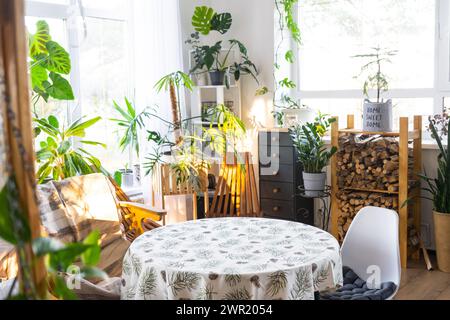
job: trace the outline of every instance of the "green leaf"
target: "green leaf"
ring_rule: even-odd
[[[100,258],[100,232],[96,230],[89,234],[83,242],[83,244],[92,246],[88,249],[81,255],[82,261],[85,265],[90,266],[94,266],[99,262]]]
[[[19,242],[24,243],[30,241],[31,237],[31,232],[27,220],[24,216],[21,207],[16,183],[14,177],[9,177],[7,182],[0,191],[0,238],[16,246]]]
[[[72,145],[71,146],[71,142],[66,140],[66,141],[61,142],[61,143],[57,150],[58,154],[63,155],[69,151]]]
[[[64,278],[59,276],[55,276],[54,279],[55,286],[54,289],[54,294],[57,298],[65,300],[78,300],[77,296],[73,291],[68,288],[66,282]]]
[[[79,256],[92,247],[92,245],[88,245],[81,243],[69,243],[64,247],[58,250],[54,251],[50,253],[49,264],[52,270],[65,272],[67,268],[74,264],[74,263]]]
[[[32,244],[33,251],[36,256],[39,257],[45,256],[45,255],[59,251],[64,248],[64,244],[60,241],[54,238],[42,238],[42,237],[34,240]]]
[[[47,70],[43,67],[37,64],[31,68],[30,72],[31,74],[32,88],[40,88],[38,89],[44,90],[43,82],[48,80],[48,74]]]
[[[59,122],[57,118],[55,116],[51,115],[48,118],[48,123],[52,126],[57,129],[59,129]]]
[[[31,57],[35,57],[39,54],[47,54],[48,52],[46,45],[51,39],[49,31],[49,26],[46,21],[42,20],[38,20],[36,24],[36,34],[29,34],[29,53]]]
[[[213,18],[215,13],[213,9],[205,6],[200,6],[195,8],[194,14],[192,18],[192,26],[193,26],[195,30],[204,35],[208,35],[211,29],[211,22]]]
[[[107,145],[103,143],[94,141],[89,141],[83,140],[81,141],[80,142],[80,143],[85,144],[96,146],[100,146],[104,148],[105,150],[107,147]]]
[[[210,23],[210,29],[213,30],[217,31],[222,34],[224,34],[231,28],[232,22],[232,15],[229,13],[222,13],[220,14],[214,14],[214,15]]]
[[[71,70],[71,62],[70,57],[67,51],[60,45],[56,42],[52,41],[48,41],[46,45],[47,50],[49,55],[47,60],[44,62],[44,66],[50,71],[56,72],[56,73],[68,75]]]
[[[294,54],[292,50],[290,50],[286,52],[285,57],[286,61],[292,64],[293,62],[294,64],[295,59]]]
[[[114,178],[114,179],[120,188],[122,185],[122,173],[119,171],[115,171],[113,176]]]
[[[100,279],[104,280],[108,278],[108,275],[102,270],[98,268],[90,266],[85,266],[81,268],[81,276],[85,279]]]
[[[44,84],[45,89],[48,94],[53,98],[59,100],[74,100],[74,96],[72,88],[70,84],[67,80],[57,73],[51,72],[50,75],[50,79],[52,80],[52,84]]]
[[[85,135],[85,129],[86,129],[92,126],[102,119],[100,118],[102,117],[95,117],[95,118],[88,120],[84,122],[80,122],[80,120],[76,121],[66,132],[66,137],[70,137],[74,136],[79,137],[84,137]]]

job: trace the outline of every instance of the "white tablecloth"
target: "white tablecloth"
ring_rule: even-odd
[[[342,266],[338,242],[329,234],[319,229],[298,223],[279,220],[252,218],[220,218],[199,220],[158,228],[142,235],[133,242],[125,256],[123,266],[122,299],[227,299],[234,300],[257,299],[314,299],[314,292],[336,287],[342,284]]]

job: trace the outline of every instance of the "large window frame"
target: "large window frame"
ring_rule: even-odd
[[[83,4],[83,1],[77,0],[69,0],[67,4],[62,4],[43,2],[36,0],[25,0],[26,10],[26,16],[53,19],[59,19],[63,20],[66,26],[66,35],[68,44],[67,49],[70,55],[72,64],[71,72],[69,76],[76,100],[68,102],[66,118],[69,123],[81,118],[83,114],[83,97],[81,89],[80,49],[81,39],[79,39],[79,33],[77,29],[68,26],[69,19],[74,17],[74,11],[78,12],[78,8]],[[126,52],[126,59],[128,63],[128,68],[130,73],[127,81],[126,96],[134,100],[134,73],[135,67],[133,53],[134,44],[133,29],[133,9],[134,1],[131,0],[126,10],[114,10],[107,8],[91,8],[87,6],[82,7],[83,18],[92,18],[119,21],[125,24],[127,39],[126,47],[128,48]],[[128,157],[131,161],[133,151],[129,148],[128,153]],[[73,141],[77,145],[77,141]]]
[[[434,86],[430,88],[392,89],[384,95],[386,98],[397,99],[403,98],[407,99],[412,98],[429,98],[433,99],[433,113],[437,114],[442,112],[443,104],[443,99],[450,96],[450,5],[448,0],[436,0],[435,37],[435,52],[434,75]],[[300,84],[293,92],[297,99],[307,99],[311,100],[318,99],[365,99],[361,90],[301,90],[301,84],[302,78],[299,63],[295,63],[292,67],[292,78]],[[300,47],[294,43],[290,44],[299,55]],[[298,8],[296,11],[299,19],[300,13]],[[368,93],[372,95],[376,93],[372,90],[373,91]],[[301,54],[298,59],[302,59]]]

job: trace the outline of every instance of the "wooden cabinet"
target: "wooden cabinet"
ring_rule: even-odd
[[[275,130],[263,130],[259,132],[258,145],[259,143],[259,170],[260,200],[263,217],[289,220],[314,225],[314,201],[311,199],[305,199],[295,195],[298,193],[298,187],[303,185],[301,165],[298,163],[295,149],[291,138],[287,130],[273,129]]]

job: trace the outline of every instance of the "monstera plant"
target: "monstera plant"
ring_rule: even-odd
[[[259,83],[257,77],[258,71],[254,63],[250,60],[247,49],[243,43],[235,39],[228,40],[228,48],[223,48],[223,41],[218,41],[212,46],[200,44],[200,34],[207,35],[212,31],[216,31],[223,35],[231,28],[232,22],[232,17],[230,13],[217,13],[211,8],[204,6],[200,6],[195,9],[192,19],[192,25],[196,32],[191,34],[191,38],[186,41],[187,44],[192,46],[194,64],[189,73],[196,75],[207,72],[210,74],[211,85],[226,85],[228,89],[230,86],[230,76],[237,82],[244,75],[250,75]],[[234,61],[230,61],[230,57],[234,48],[238,48],[239,57],[235,57]]]
[[[36,34],[28,33],[29,45],[29,70],[31,78],[32,94],[32,101],[34,105],[42,98],[46,102],[51,98],[59,100],[74,100],[74,96],[72,88],[65,76],[70,74],[71,68],[71,61],[68,52],[59,44],[51,39],[49,24],[45,20],[41,20],[36,23]]]
[[[203,35],[208,35],[212,31],[216,31],[224,35],[231,27],[232,23],[232,15],[229,13],[222,13],[218,14],[212,8],[204,6],[200,6],[195,8],[194,14],[192,18],[192,24],[195,30]]]

